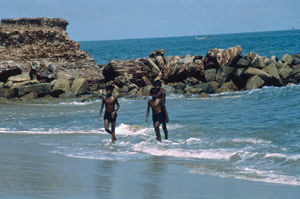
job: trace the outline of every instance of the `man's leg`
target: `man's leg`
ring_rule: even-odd
[[[168,132],[167,127],[165,122],[163,122],[163,129],[166,141],[168,138]]]
[[[116,141],[117,140],[115,134],[115,128],[116,122],[112,122],[111,125],[112,129],[111,127],[112,131],[111,130],[112,133],[112,142]]]
[[[160,123],[157,121],[154,125],[154,127],[156,135],[156,139],[159,141],[161,141],[160,129],[159,128]]]
[[[112,134],[111,130],[109,128],[109,122],[106,118],[104,121],[105,127],[105,131],[110,134]]]

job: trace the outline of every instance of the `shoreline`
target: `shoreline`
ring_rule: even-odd
[[[25,159],[30,161],[37,167],[19,171],[15,173],[13,168],[4,173],[0,174],[5,181],[0,182],[1,187],[6,187],[0,194],[3,197],[12,197],[17,198],[32,197],[55,198],[72,198],[95,197],[108,198],[120,196],[124,198],[143,198],[147,196],[151,198],[210,198],[214,199],[227,198],[262,198],[266,199],[281,198],[295,199],[299,197],[299,186],[250,181],[232,178],[226,178],[208,175],[196,174],[191,173],[190,169],[180,164],[164,164],[164,157],[153,157],[146,161],[113,161],[73,158],[51,153],[47,153],[48,146],[39,147],[41,153],[32,153],[24,149],[34,148],[34,145],[27,143],[23,143],[24,146],[15,147],[13,151],[15,155],[21,151],[29,156]],[[14,169],[22,168],[27,165],[21,159],[14,163]],[[32,176],[22,183],[15,180],[23,176],[27,176],[29,171]],[[7,151],[6,144],[1,144],[1,152]],[[156,174],[148,176],[149,169]],[[1,164],[3,169],[8,169],[6,164]],[[1,157],[0,162],[4,161],[5,157]],[[9,162],[17,160],[10,159]],[[132,188],[128,191],[128,186]],[[122,173],[125,169],[126,174]]]

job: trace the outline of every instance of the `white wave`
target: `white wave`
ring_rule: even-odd
[[[183,158],[206,159],[218,159],[216,160],[224,159],[228,160],[231,156],[235,154],[235,152],[231,152],[226,150],[220,149],[199,150],[184,150],[180,148],[170,149],[166,147],[167,148],[163,148],[161,147],[165,144],[164,143],[152,144],[152,145],[148,143],[143,141],[143,142],[137,144],[132,147],[134,151],[140,152],[156,156],[166,156],[179,158]]]
[[[203,143],[203,140],[202,139],[196,138],[190,137],[192,138],[187,139],[185,142],[188,144],[193,145],[191,144],[196,144]]]
[[[224,92],[216,94],[211,94],[212,97],[224,98],[224,99],[228,98],[231,99],[236,98],[240,98],[245,96],[244,94],[240,94],[239,92],[239,94],[231,92]]]
[[[178,124],[167,124],[168,131],[169,130],[174,130],[183,128],[185,126]]]
[[[7,128],[0,128],[0,133],[15,134],[37,134],[41,135],[62,134],[107,134],[104,129],[104,128],[97,129],[83,130],[75,130],[77,129],[71,130],[67,130],[55,128],[46,130],[47,129],[41,128],[34,128],[27,130],[17,131],[19,130],[14,130]],[[148,133],[153,131],[153,127],[144,127],[136,125],[130,125],[122,123],[120,125],[116,127],[116,134],[119,135],[129,136],[132,135],[147,135]],[[179,128],[182,126],[174,124],[176,125],[173,125],[173,128]],[[172,124],[171,127],[172,129]]]
[[[267,158],[282,158],[288,160],[300,160],[300,155],[289,155],[278,153],[268,153],[264,156]]]
[[[231,141],[239,143],[245,143],[243,142],[247,143],[260,144],[266,143],[269,144],[272,142],[270,141],[260,139],[250,138],[236,138]]]
[[[0,133],[11,134],[20,134],[37,135],[46,135],[69,134],[106,134],[104,130],[105,129],[95,130],[63,130],[54,128],[54,129],[45,130],[36,128],[33,129],[21,131],[13,131],[9,129],[4,130],[0,130]]]
[[[169,98],[169,100],[172,99],[186,99],[186,97],[182,94],[175,94],[173,93],[166,96],[167,101]]]
[[[117,127],[116,128],[116,134],[121,135],[129,136],[132,135],[146,135],[147,133],[148,132],[154,128],[150,127],[143,127],[136,125],[130,125],[122,123]]]
[[[73,102],[61,102],[58,104],[63,105],[78,105],[82,106],[92,104],[101,102],[98,100],[94,100],[96,101],[82,102],[75,101]]]
[[[131,158],[138,153],[132,152],[128,152],[128,151],[126,152],[120,152],[112,154],[98,154],[82,153],[73,154],[73,153],[62,154],[60,155],[64,155],[68,157],[77,158],[85,159],[102,160],[119,160],[124,161],[128,160],[128,156],[131,156]],[[135,157],[135,159],[140,159],[137,157]],[[54,153],[56,152],[51,152]]]
[[[233,178],[252,181],[269,183],[280,184],[293,185],[300,186],[300,181],[299,177],[295,176],[289,176],[281,174],[276,173],[273,171],[266,171],[247,168],[245,168],[242,170],[232,173],[221,172],[215,171],[211,171],[208,169],[199,168],[195,169],[191,169],[189,172],[193,174],[208,175],[216,176],[220,177],[229,178]]]
[[[245,174],[245,176],[237,176],[237,178],[245,179],[249,180],[256,181],[271,183],[281,184],[298,185],[299,187],[300,183],[300,179],[294,176],[289,176],[281,174],[279,174],[272,170],[267,171],[265,170],[259,170],[245,167],[240,173],[243,174]],[[250,177],[252,176],[257,176],[255,177]]]
[[[146,126],[146,127],[135,125],[130,125],[122,123],[120,125],[116,127],[116,134],[121,135],[129,136],[132,135],[136,136],[137,135],[149,135],[150,132],[151,134],[154,130],[152,126]],[[169,130],[173,130],[183,128],[183,126],[179,124],[167,124],[168,131]],[[162,129],[162,126],[161,127]]]

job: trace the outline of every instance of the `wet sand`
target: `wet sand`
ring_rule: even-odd
[[[164,164],[164,157],[159,157],[153,156],[146,160],[124,161],[113,161],[72,158],[56,154],[49,153],[49,148],[35,143],[25,142],[17,145],[7,142],[11,135],[1,135],[0,154],[0,198],[55,198],[59,199],[74,198],[145,198],[153,199],[168,198],[201,198],[218,199],[223,198],[254,199],[252,198],[271,199],[294,199],[299,198],[300,192],[300,187],[296,186],[256,182],[251,181],[194,174],[190,173],[189,169],[179,163],[173,164]],[[18,135],[17,140],[22,139],[24,135]]]

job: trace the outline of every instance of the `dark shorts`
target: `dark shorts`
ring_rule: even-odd
[[[118,113],[116,113],[114,118],[113,119],[111,113],[112,115],[112,113],[105,111],[104,118],[104,120],[108,120],[110,122],[116,122],[117,114]]]
[[[161,112],[157,114],[153,114],[152,118],[153,120],[153,124],[154,124],[158,121],[160,123],[164,122],[163,117],[164,119],[164,114]]]

